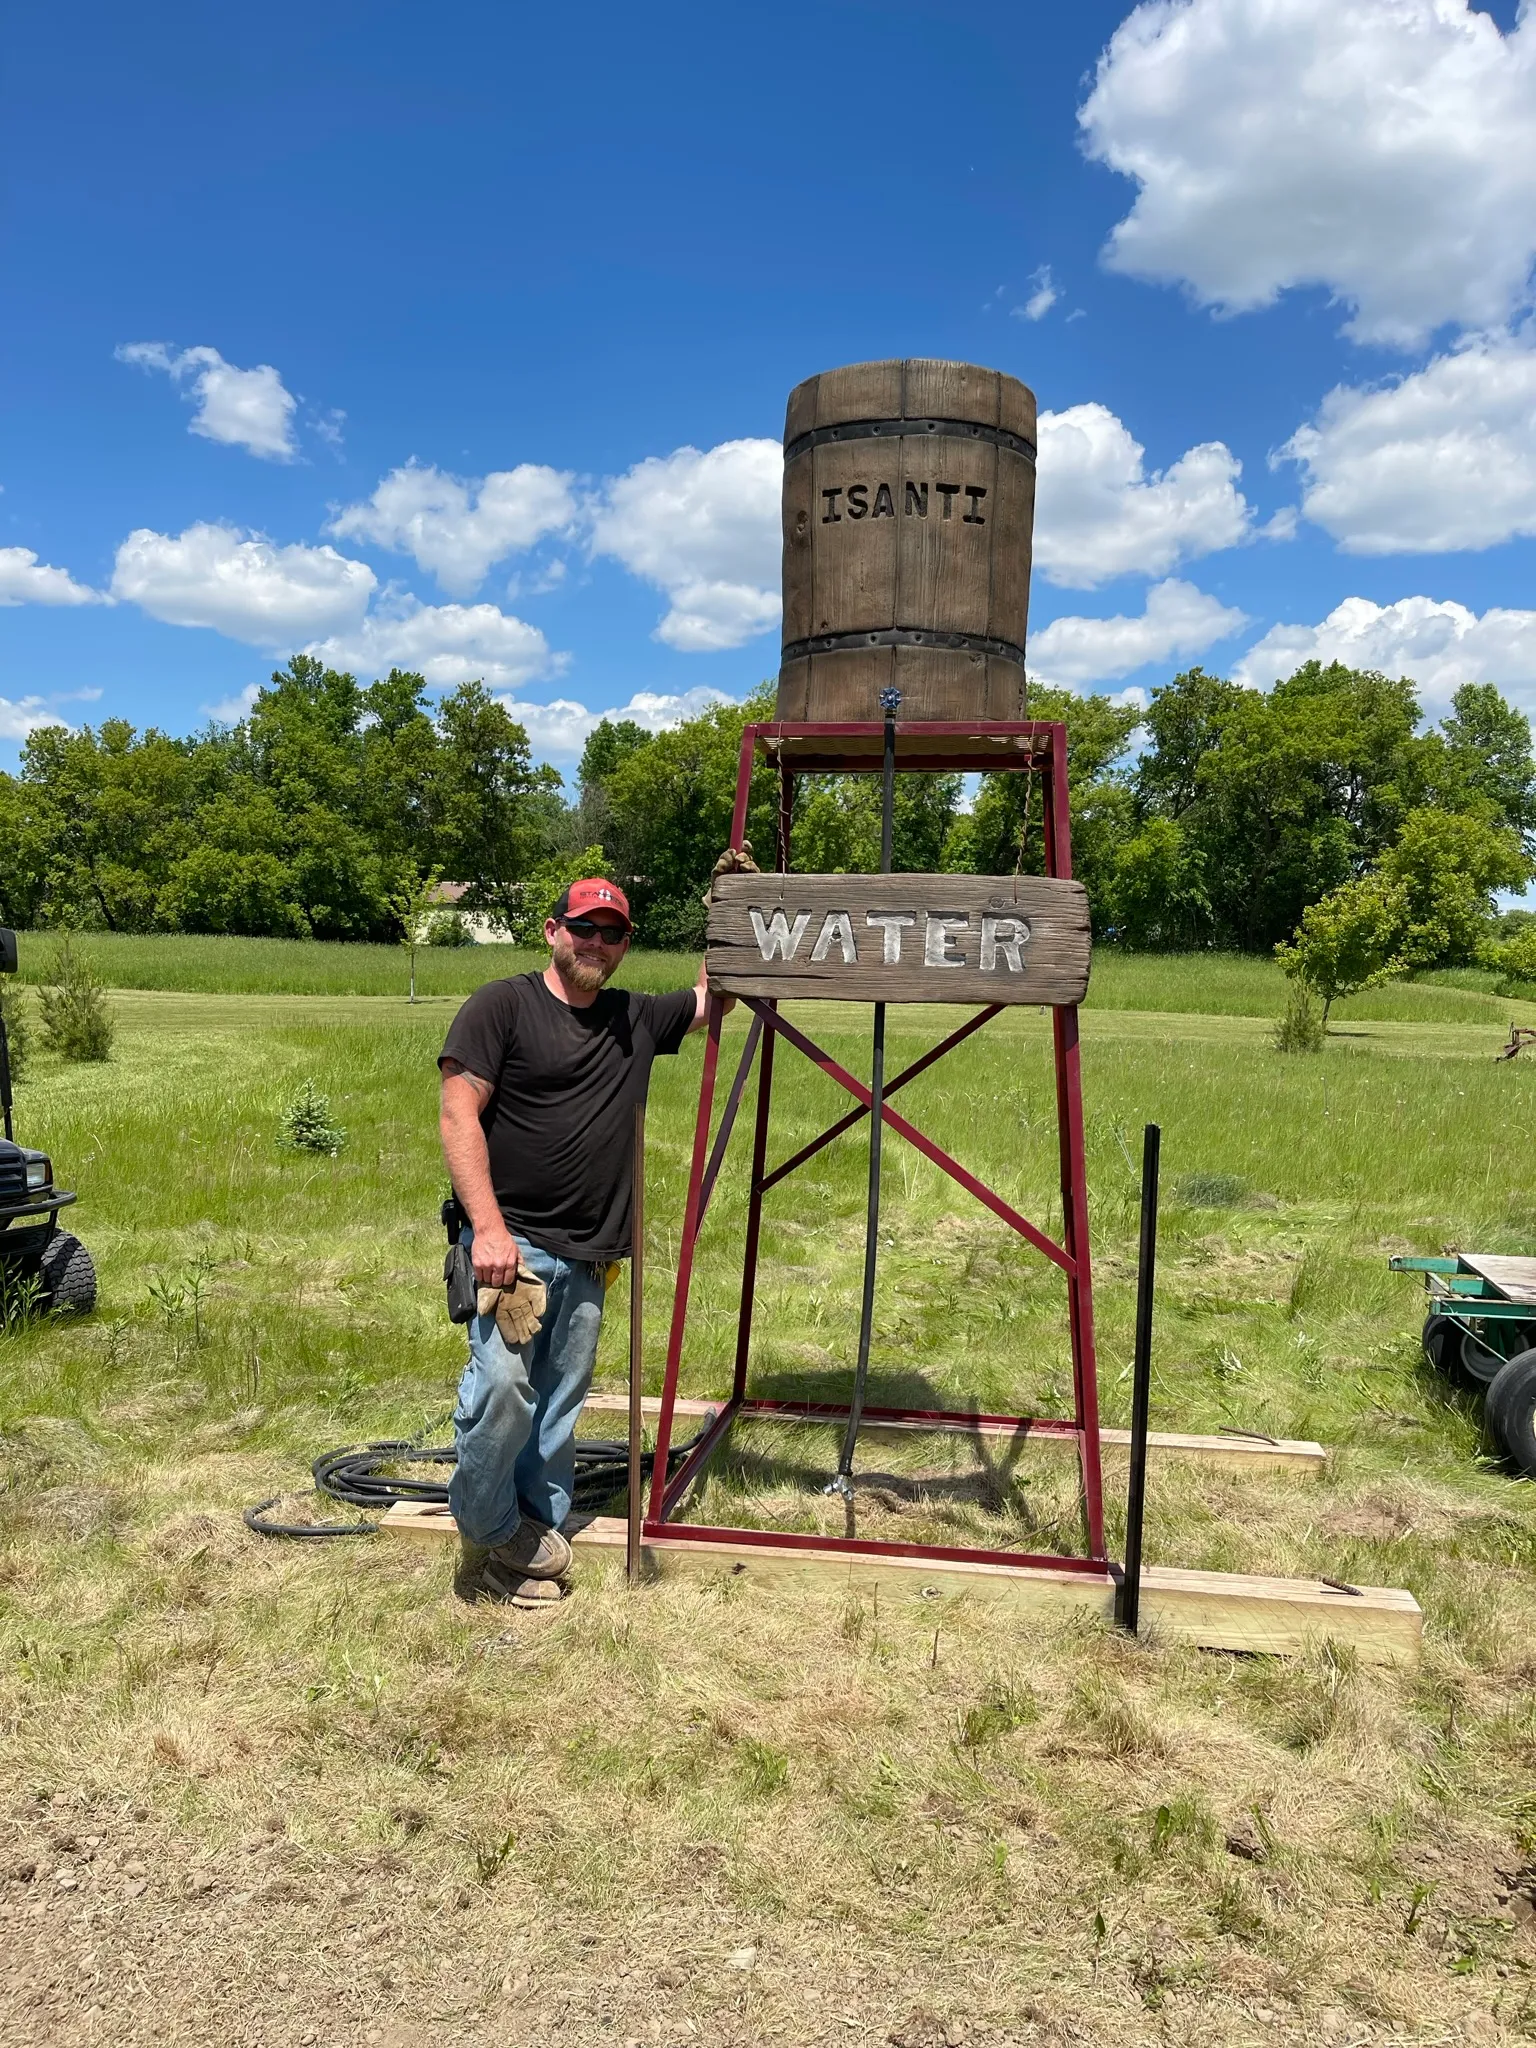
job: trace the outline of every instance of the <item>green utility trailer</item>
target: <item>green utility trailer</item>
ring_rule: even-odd
[[[1536,1478],[1536,1258],[1467,1252],[1438,1257],[1393,1257],[1391,1270],[1424,1274],[1430,1305],[1423,1332],[1423,1348],[1428,1361],[1441,1373],[1458,1369],[1485,1389],[1485,1410],[1493,1436],[1524,1473]]]

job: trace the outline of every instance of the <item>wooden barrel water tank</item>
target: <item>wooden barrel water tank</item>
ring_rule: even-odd
[[[879,719],[881,691],[892,684],[901,690],[904,719],[1017,719],[1027,715],[1024,659],[1031,557],[1036,438],[1036,398],[1019,380],[995,371],[947,361],[912,359],[861,364],[824,372],[795,387],[787,406],[783,495],[783,645],[776,712],[780,718],[838,721]]]

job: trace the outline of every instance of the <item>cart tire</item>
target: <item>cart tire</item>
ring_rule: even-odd
[[[1508,1362],[1503,1355],[1491,1349],[1470,1333],[1461,1332],[1459,1346],[1455,1355],[1462,1369],[1469,1379],[1482,1386],[1490,1386],[1498,1377]]]
[[[1505,1365],[1489,1390],[1485,1411],[1492,1434],[1514,1462],[1529,1476],[1536,1478],[1536,1347],[1518,1354]]]
[[[55,1312],[89,1314],[96,1308],[97,1280],[91,1255],[79,1239],[69,1232],[60,1231],[53,1236],[43,1251],[41,1263],[45,1306]]]
[[[1432,1313],[1426,1318],[1422,1335],[1422,1346],[1426,1360],[1435,1371],[1443,1375],[1449,1375],[1458,1360],[1461,1332],[1451,1319],[1443,1314]]]

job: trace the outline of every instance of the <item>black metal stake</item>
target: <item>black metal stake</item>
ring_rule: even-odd
[[[874,1004],[871,1080],[869,1172],[865,1254],[860,1329],[854,1385],[837,1474],[826,1491],[841,1493],[846,1501],[852,1501],[851,1473],[865,1396],[871,1347],[878,1246],[883,1126],[885,1003]],[[893,688],[881,692],[884,727],[881,842],[881,874],[892,870],[895,755],[895,722],[901,699],[900,691]]]
[[[1161,1128],[1151,1123],[1145,1127],[1144,1140],[1130,1454],[1130,1465],[1121,1620],[1131,1634],[1138,1632],[1151,1382],[1151,1360]]]
[[[645,1108],[643,1101],[635,1106],[633,1135],[632,1240],[630,1280],[627,1539],[626,1552],[627,1577],[632,1584],[639,1579],[642,1567],[641,1529],[642,1513],[642,1393],[643,1369]]]

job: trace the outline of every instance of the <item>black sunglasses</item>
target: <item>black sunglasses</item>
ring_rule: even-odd
[[[603,944],[616,946],[626,941],[630,935],[628,927],[618,927],[586,918],[565,916],[560,921],[564,928],[574,936],[583,939],[598,938]]]

